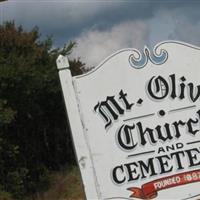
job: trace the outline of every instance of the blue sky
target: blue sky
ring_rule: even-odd
[[[120,49],[129,47],[141,49],[146,45],[151,48],[159,42],[170,39],[187,42],[195,45],[200,46],[200,0],[71,0],[73,1],[61,0],[7,0],[9,1],[0,3],[0,22],[14,19],[17,24],[21,24],[25,29],[29,30],[35,26],[39,27],[42,37],[49,36],[53,36],[55,46],[62,46],[70,41],[77,41],[77,46],[70,57],[75,58],[79,57],[85,62],[87,66],[93,66],[98,64],[101,60]]]

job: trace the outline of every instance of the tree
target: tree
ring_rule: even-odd
[[[48,180],[48,170],[57,170],[66,164],[70,164],[74,161],[74,157],[66,119],[58,75],[55,62],[58,54],[69,54],[72,50],[75,44],[71,43],[61,49],[52,49],[52,40],[49,38],[40,42],[38,29],[36,28],[28,32],[24,31],[22,27],[16,27],[14,22],[9,22],[0,26],[0,128],[0,191],[6,191],[21,199],[26,193],[33,193],[47,186]],[[84,72],[84,64],[78,60],[70,61],[73,76]]]

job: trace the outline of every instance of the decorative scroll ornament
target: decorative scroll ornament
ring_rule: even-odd
[[[152,52],[150,51],[148,47],[145,46],[144,50],[141,54],[138,50],[134,50],[134,53],[129,56],[129,62],[131,66],[137,69],[139,69],[145,67],[149,60],[154,64],[157,65],[161,65],[166,62],[166,61],[168,58],[168,54],[166,50],[162,49],[161,48],[160,52],[157,52],[157,48]]]

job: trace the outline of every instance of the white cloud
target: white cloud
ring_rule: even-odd
[[[120,49],[129,47],[134,48],[143,49],[144,45],[150,45],[150,48],[152,48],[159,42],[166,40],[177,40],[190,43],[194,45],[200,46],[200,17],[199,10],[192,7],[182,7],[171,9],[163,8],[156,11],[151,19],[138,20],[126,21],[116,25],[106,30],[102,31],[94,29],[91,29],[84,32],[77,38],[74,39],[77,43],[77,47],[72,54],[72,57],[75,58],[80,57],[82,61],[86,63],[89,67],[98,65],[101,61],[116,51]]]
[[[76,58],[80,57],[82,62],[86,63],[86,66],[95,66],[101,62],[104,59],[116,51],[121,49],[130,47],[139,48],[143,47],[147,42],[148,34],[149,30],[148,23],[143,21],[131,21],[127,22],[124,22],[120,24],[114,26],[107,30],[103,31],[96,30],[92,29],[82,33],[79,38],[75,38],[76,43],[77,41],[77,46],[72,53],[71,57]]]

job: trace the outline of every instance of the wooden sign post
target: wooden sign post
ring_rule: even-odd
[[[200,48],[188,44],[175,41],[169,41],[158,44],[152,51],[145,47],[142,53],[134,49],[122,49],[105,60],[97,67],[89,73],[80,76],[72,77],[70,71],[67,57],[58,56],[57,63],[64,97],[78,162],[80,169],[87,199],[174,199],[197,199],[200,194],[200,81]]]

